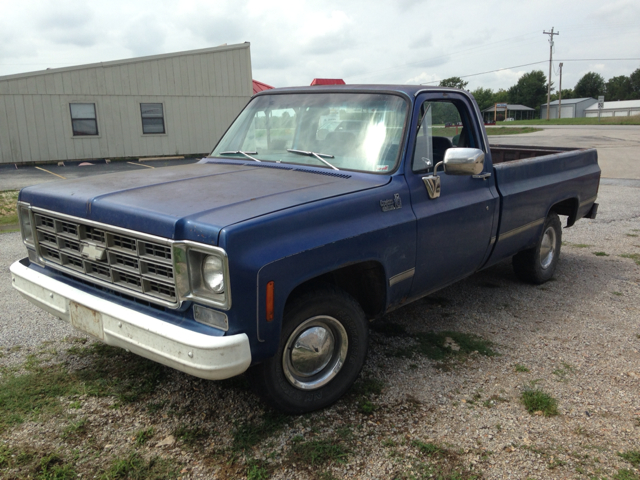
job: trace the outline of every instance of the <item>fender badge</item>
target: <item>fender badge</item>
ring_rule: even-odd
[[[393,210],[402,208],[402,203],[399,193],[395,193],[393,199],[380,200],[380,205],[383,212],[385,212]]]
[[[94,261],[103,261],[106,257],[106,249],[92,244],[84,243],[81,246],[81,252],[82,256]]]

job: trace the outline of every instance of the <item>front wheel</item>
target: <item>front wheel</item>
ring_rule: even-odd
[[[541,284],[551,279],[555,272],[559,260],[561,245],[562,232],[560,219],[556,213],[553,212],[549,214],[544,223],[541,237],[538,241],[536,247],[520,252],[513,257],[513,268],[516,275],[520,280],[535,284]]]
[[[360,306],[351,296],[338,288],[327,286],[304,294],[291,302],[285,309],[280,345],[275,356],[251,369],[253,384],[271,406],[286,413],[299,414],[323,408],[337,401],[355,382],[365,362],[368,343],[368,326],[365,315]]]

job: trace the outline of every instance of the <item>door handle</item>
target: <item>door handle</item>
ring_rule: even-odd
[[[491,172],[485,172],[487,173],[482,173],[477,175],[473,175],[472,178],[477,179],[481,179],[485,180],[491,177]]]

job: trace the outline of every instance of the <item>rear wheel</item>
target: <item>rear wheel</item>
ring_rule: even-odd
[[[366,357],[368,340],[368,325],[363,311],[358,303],[345,292],[335,287],[328,286],[304,294],[291,302],[285,309],[280,345],[276,355],[251,370],[254,385],[269,404],[282,412],[298,414],[323,408],[337,401],[353,384],[361,371]]]
[[[541,284],[549,280],[554,274],[560,257],[562,231],[559,217],[554,211],[548,215],[543,226],[542,234],[536,246],[537,247],[520,252],[513,257],[513,267],[517,277],[522,280],[530,283]]]

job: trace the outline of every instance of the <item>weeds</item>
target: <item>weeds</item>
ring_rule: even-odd
[[[537,388],[528,387],[521,393],[521,401],[529,413],[533,414],[539,412],[546,417],[558,415],[557,402],[552,396]]]
[[[114,460],[109,468],[104,473],[102,477],[104,480],[127,479],[158,479],[156,480],[177,478],[178,474],[178,467],[167,460],[158,457],[154,457],[147,461],[137,452],[132,452],[127,457]]]
[[[79,419],[77,422],[73,422],[64,429],[62,436],[62,438],[67,439],[72,437],[76,437],[81,436],[86,434],[87,432],[88,421],[85,419]]]
[[[292,447],[289,456],[292,461],[314,466],[327,464],[333,462],[346,463],[349,451],[343,444],[335,440],[321,439],[323,440],[297,441]]]
[[[525,366],[520,364],[516,364],[514,368],[515,368],[515,371],[521,373],[525,373],[531,371]]]
[[[149,428],[138,431],[135,436],[135,443],[137,446],[144,445],[148,440],[152,438],[155,433],[155,429],[153,427],[149,427]]]
[[[425,443],[418,440],[415,440],[410,443],[415,447],[417,447],[422,454],[431,456],[435,455],[439,455],[445,452],[443,449],[435,444],[431,443]]]
[[[636,468],[640,467],[640,451],[636,450],[630,450],[630,451],[618,453],[618,456],[622,458],[632,464]]]
[[[210,433],[206,429],[199,427],[190,427],[185,425],[181,425],[175,429],[173,433],[175,438],[179,439],[186,445],[192,447],[200,443],[200,441],[210,436]]]
[[[5,225],[17,225],[18,223],[17,204],[19,191],[2,191],[0,194],[0,226]]]
[[[596,252],[593,252],[594,255],[599,256],[608,256],[610,255],[605,252],[600,251]]]
[[[636,253],[632,253],[634,254],[621,254],[620,257],[625,258],[627,258],[632,260],[637,264],[635,265],[640,265],[640,254]]]
[[[233,440],[232,449],[237,452],[250,449],[266,438],[280,431],[289,422],[289,418],[282,414],[274,412],[265,412],[260,420],[256,422],[248,422],[241,425],[236,428],[233,433]]]
[[[481,355],[488,356],[495,356],[500,355],[492,348],[493,343],[473,334],[450,331],[443,331],[441,332],[424,332],[416,334],[412,337],[417,341],[417,344],[394,351],[391,356],[410,358],[417,354],[425,356],[430,359],[440,361],[446,360],[450,358],[455,358],[462,359],[471,354],[476,352]]]
[[[252,459],[247,461],[247,480],[266,480],[270,478],[270,474],[269,470],[264,462],[259,460]]]

